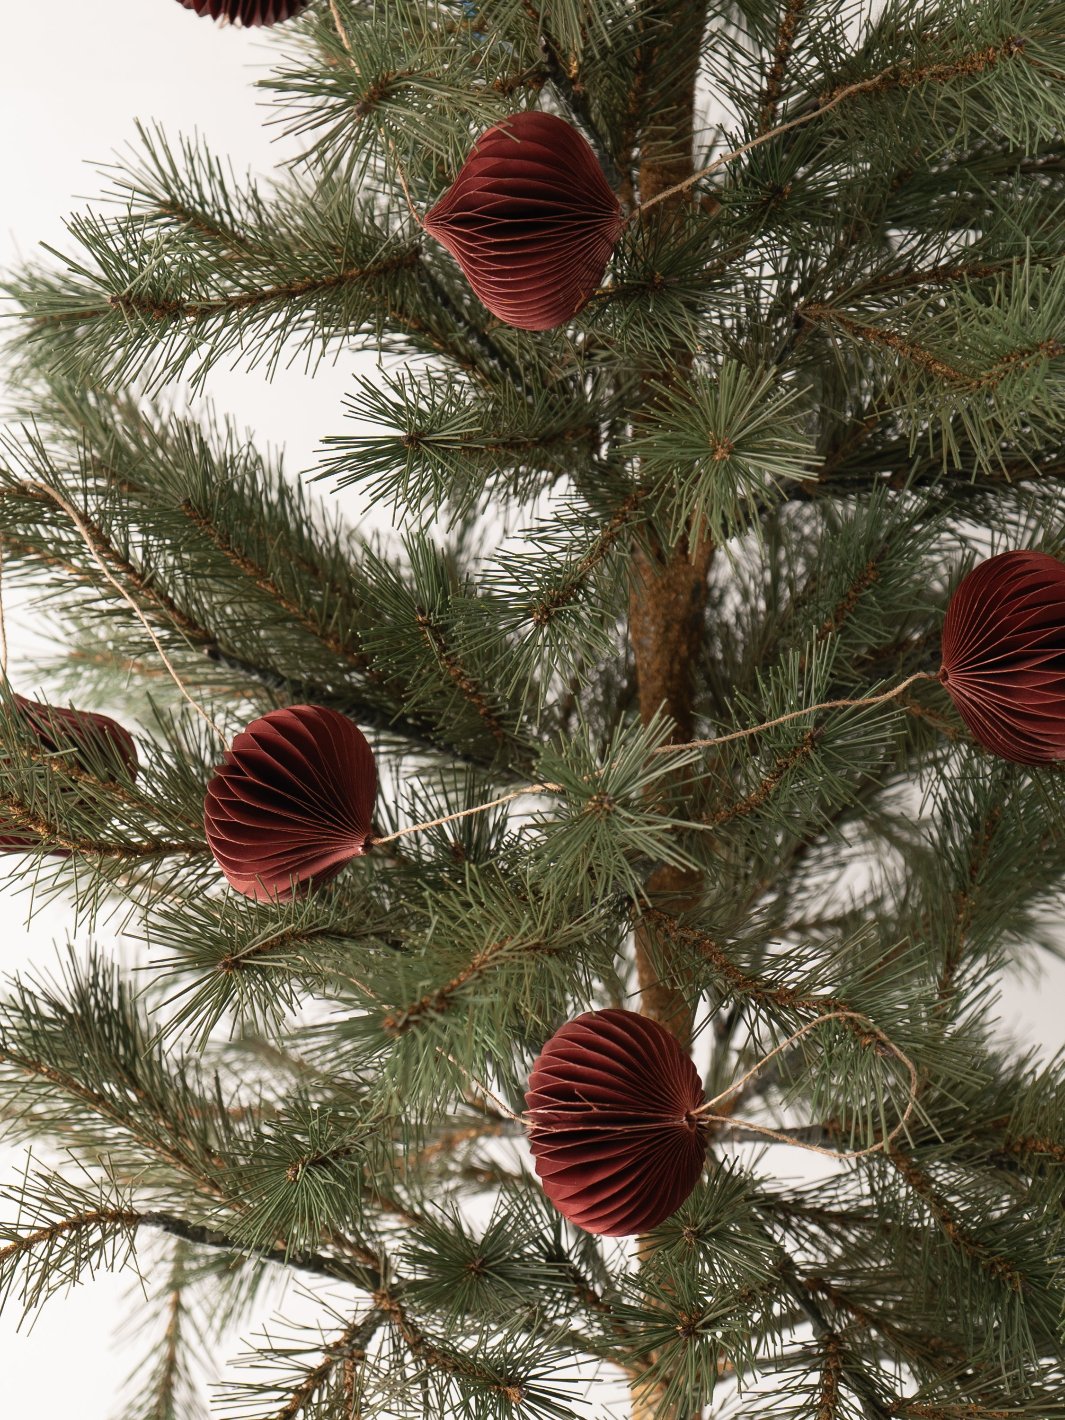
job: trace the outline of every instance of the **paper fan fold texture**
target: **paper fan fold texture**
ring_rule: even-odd
[[[48,705],[16,694],[13,698],[20,718],[38,742],[43,754],[60,758],[74,769],[106,781],[125,777],[135,778],[138,771],[138,758],[134,740],[125,728],[109,717],[95,713]],[[40,840],[34,835],[15,832],[0,834],[0,849],[16,850],[36,846]],[[62,788],[64,794],[77,794],[76,784]],[[56,849],[55,854],[67,857],[66,850]]]
[[[237,736],[208,786],[205,802],[205,824],[209,846],[230,884],[242,893],[258,900],[285,899],[310,885],[326,884],[353,858],[368,851],[376,786],[376,771],[372,751],[361,730],[344,715],[323,707],[304,705],[270,711]]]
[[[610,188],[591,147],[575,127],[554,115],[528,110],[495,125],[479,137],[451,187],[424,218],[424,229],[452,253],[479,299],[497,318],[519,329],[538,331],[557,327],[574,317],[598,286],[624,224],[618,199]]]
[[[194,11],[197,15],[249,27],[269,26],[288,20],[305,8],[310,0],[179,0],[184,7]]]
[[[707,1137],[694,1114],[705,1098],[697,1070],[675,1040],[659,1023],[629,1010],[607,1009],[585,1013],[562,1026],[544,1046],[532,1069],[526,1096],[531,1148],[545,1193],[567,1219],[591,1233],[618,1237],[645,1232],[672,1214],[690,1194],[702,1172]]]
[[[992,752],[1017,763],[1034,766],[1065,758],[1065,563],[1046,553],[1017,549],[984,560],[965,576],[951,598],[942,630],[942,682],[976,741]]]

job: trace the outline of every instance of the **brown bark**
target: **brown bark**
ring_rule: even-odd
[[[704,538],[693,550],[685,546],[666,554],[637,550],[633,560],[629,618],[630,635],[636,667],[641,719],[645,724],[662,708],[674,719],[674,739],[683,741],[693,737],[692,701],[693,672],[701,644],[708,572],[714,545]],[[691,1043],[692,1013],[684,994],[670,982],[661,944],[653,954],[647,932],[638,924],[635,935],[636,965],[643,1012],[666,1026],[686,1049]],[[699,888],[697,876],[665,864],[652,872],[644,887],[655,908],[676,915],[690,905]]]
[[[671,550],[653,544],[634,550],[629,609],[629,632],[635,662],[641,718],[645,724],[662,709],[674,720],[676,739],[691,739],[693,672],[701,646],[708,571],[713,553],[713,544],[695,531]],[[638,80],[644,104],[644,129],[640,143],[639,192],[641,203],[684,180],[693,172],[695,86],[704,21],[703,7],[688,0],[662,1],[646,17]],[[636,929],[636,961],[644,1013],[665,1024],[685,1047],[690,1043],[691,1013],[682,995],[663,975],[652,956],[644,933]],[[677,913],[692,899],[698,885],[691,875],[666,866],[653,872],[645,887],[655,905]],[[647,219],[670,224],[692,197],[680,192],[661,203]],[[676,351],[674,370],[681,375],[690,363],[690,352]]]
[[[629,633],[635,663],[641,720],[646,724],[661,709],[673,719],[676,740],[693,737],[693,674],[702,642],[708,572],[714,545],[694,530],[672,550],[651,542],[635,549],[631,565]],[[636,84],[643,128],[640,135],[639,196],[641,203],[690,176],[693,170],[695,88],[704,23],[704,6],[696,0],[661,0],[646,13]],[[648,934],[636,926],[635,951],[642,1012],[666,1026],[686,1050],[691,1042],[692,1013],[683,994],[669,981],[668,962],[653,954]],[[677,914],[691,903],[699,887],[696,876],[664,865],[653,872],[644,887],[654,906]],[[632,1387],[632,1420],[674,1420],[665,1405],[661,1386]],[[687,192],[662,200],[647,220],[670,223],[691,199]],[[676,350],[673,371],[682,376],[691,363],[690,351]],[[661,382],[660,368],[653,375]]]

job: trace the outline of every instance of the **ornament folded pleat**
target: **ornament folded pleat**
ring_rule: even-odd
[[[658,1023],[631,1011],[608,1009],[584,1014],[562,1026],[545,1045],[533,1066],[526,1095],[531,1150],[546,1194],[565,1217],[588,1232],[619,1237],[647,1231],[672,1214],[692,1191],[702,1171],[707,1137],[695,1114],[704,1098],[696,1067],[671,1035]]]
[[[306,705],[274,710],[252,723],[235,740],[208,786],[205,803],[205,824],[209,846],[231,886],[260,901],[290,898],[295,891],[330,881],[351,859],[368,851],[377,781],[373,754],[362,732],[345,716],[326,708]]]
[[[305,8],[310,0],[178,0],[184,7],[194,11],[197,15],[249,27],[268,26],[287,21]]]
[[[551,114],[531,111],[518,114],[489,129],[478,139],[451,187],[426,215],[423,227],[455,257],[479,299],[497,318],[519,329],[544,330],[566,323],[582,308],[599,284],[624,225],[620,205],[587,141],[572,125]]]
[[[29,732],[34,736],[45,754],[60,757],[78,771],[97,777],[103,782],[136,777],[139,768],[135,742],[127,730],[111,718],[95,713],[48,705],[14,694],[13,699],[20,718]],[[0,834],[0,850],[19,850],[37,846],[40,841],[36,835],[16,832]],[[77,795],[76,782],[62,788],[63,793]],[[56,856],[68,856],[65,850],[55,849]]]
[[[961,582],[951,598],[943,626],[941,681],[977,742],[992,752],[1017,763],[1036,766],[1065,758],[1065,563],[1045,553],[1021,550],[1004,553],[980,562]]]

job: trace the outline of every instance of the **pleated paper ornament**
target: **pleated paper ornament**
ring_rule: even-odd
[[[305,8],[310,0],[180,0],[180,3],[200,16],[248,27],[269,26],[288,20]]]
[[[568,1220],[591,1233],[618,1237],[645,1232],[672,1214],[691,1193],[703,1169],[707,1135],[695,1113],[704,1099],[698,1071],[673,1037],[659,1023],[629,1010],[609,1009],[585,1013],[562,1026],[547,1042],[533,1066],[526,1097],[531,1146],[537,1172],[549,1199]]]
[[[961,581],[950,602],[943,627],[941,680],[975,740],[991,752],[1023,765],[1041,765],[1065,758],[1065,564],[1050,554],[1022,550],[1003,553],[981,562]]]
[[[55,757],[56,763],[105,782],[135,777],[139,768],[135,742],[127,730],[111,718],[95,713],[48,705],[15,694],[13,698],[18,715],[44,755]],[[38,845],[40,840],[34,835],[16,832],[0,834],[0,850],[19,850]],[[77,795],[76,781],[60,787],[60,793]],[[55,849],[57,856],[68,856],[65,850]]]
[[[551,114],[529,111],[510,117],[481,134],[451,187],[424,218],[424,229],[452,253],[479,299],[497,318],[521,330],[548,330],[571,320],[597,288],[624,225],[620,205],[587,141],[571,124]]]
[[[289,898],[297,891],[329,882],[352,858],[364,854],[369,846],[377,776],[372,751],[361,730],[344,715],[323,707],[304,705],[270,711],[237,736],[208,786],[205,803],[205,825],[209,846],[230,884],[240,892],[259,901]]]

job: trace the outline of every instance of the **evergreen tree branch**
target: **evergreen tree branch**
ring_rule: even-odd
[[[1026,1285],[1024,1275],[1008,1258],[999,1255],[958,1220],[949,1203],[935,1186],[934,1182],[909,1153],[897,1147],[893,1147],[885,1152],[885,1156],[908,1186],[927,1208],[943,1232],[955,1246],[990,1276],[1016,1293],[1023,1293]]]
[[[778,756],[772,766],[757,785],[741,798],[737,798],[701,816],[701,821],[712,827],[719,827],[754,813],[763,807],[784,782],[791,770],[814,753],[823,735],[823,731],[812,729],[805,732],[798,744]]]
[[[203,512],[187,499],[180,506],[191,523],[237,570],[251,581],[257,589],[276,602],[281,610],[325,645],[327,649],[359,670],[367,671],[369,665],[368,658],[354,651],[279,587],[269,571],[235,546],[228,536]]]
[[[1002,819],[1002,806],[994,803],[972,833],[967,882],[954,893],[955,914],[945,948],[944,959],[937,986],[941,1010],[949,1010],[956,992],[956,978],[962,963],[967,939],[972,927],[982,880]]]
[[[502,745],[507,739],[507,733],[501,721],[490,705],[486,692],[471,675],[454,649],[450,646],[443,630],[425,609],[417,609],[416,620],[427,644],[463,697],[475,710],[494,739]]]
[[[808,1012],[815,1015],[852,1009],[847,1003],[834,996],[805,992],[744,971],[731,960],[720,944],[707,934],[683,923],[679,918],[658,909],[645,907],[640,915],[685,951],[696,951],[723,981],[731,994],[743,997],[764,1008],[785,1012]],[[845,1018],[841,1024],[849,1025]]]
[[[31,808],[15,795],[0,790],[0,799],[5,831],[17,830],[32,833],[43,847],[102,861],[143,861],[171,857],[193,859],[209,855],[207,844],[203,839],[188,842],[153,839],[143,842],[117,842],[66,833],[62,824],[49,821]]]
[[[889,329],[859,321],[842,312],[826,306],[812,305],[804,308],[797,313],[801,318],[812,322],[835,325],[857,340],[891,350],[920,371],[948,384],[957,386],[968,392],[993,391],[1005,376],[1019,370],[1030,369],[1032,364],[1065,356],[1065,342],[1049,339],[1027,347],[1021,347],[998,358],[988,369],[975,373],[958,368],[917,343]]]
[[[413,267],[420,259],[419,248],[412,249],[364,267],[351,267],[328,276],[301,279],[262,288],[229,293],[205,301],[167,300],[130,290],[114,293],[106,303],[96,308],[83,308],[77,311],[38,317],[35,323],[43,325],[69,320],[81,323],[108,316],[116,309],[128,316],[144,318],[163,323],[178,320],[192,324],[221,315],[315,297],[347,287],[359,288],[397,271]]]
[[[201,1149],[178,1131],[174,1138],[166,1138],[171,1132],[170,1121],[161,1120],[164,1138],[153,1130],[145,1129],[138,1119],[117,1106],[103,1093],[82,1083],[61,1069],[0,1043],[0,1064],[8,1065],[24,1077],[48,1083],[65,1095],[90,1109],[93,1113],[131,1135],[172,1168],[193,1180],[198,1190],[216,1200],[224,1197],[224,1192],[216,1178],[224,1175],[225,1161],[219,1154],[209,1154],[207,1159],[217,1173],[213,1178],[204,1165]]]
[[[836,1420],[841,1400],[841,1384],[843,1376],[843,1351],[841,1337],[835,1331],[826,1331],[819,1338],[819,1349],[822,1355],[820,1392],[818,1397],[817,1420]]]
[[[806,1287],[792,1260],[786,1257],[781,1264],[781,1268],[795,1302],[808,1318],[819,1341],[823,1346],[828,1341],[832,1346],[837,1380],[845,1374],[867,1420],[892,1420],[892,1413],[870,1382],[869,1377],[853,1363],[840,1348],[838,1335],[828,1321],[819,1305]]]
[[[416,1324],[394,1289],[380,1288],[373,1296],[374,1303],[420,1364],[445,1373],[452,1373],[462,1380],[501,1397],[512,1406],[520,1406],[525,1398],[525,1389],[519,1380],[501,1379],[490,1371],[477,1365],[472,1357],[454,1352],[441,1346]]]
[[[326,1349],[319,1363],[308,1370],[305,1377],[275,1414],[272,1420],[293,1420],[305,1413],[322,1387],[330,1381],[339,1365],[343,1365],[346,1371],[349,1366],[356,1366],[366,1358],[370,1344],[386,1318],[385,1312],[376,1305],[365,1317],[354,1319]]]
[[[586,553],[570,567],[564,568],[558,581],[528,607],[527,614],[533,625],[543,628],[577,599],[592,577],[634,522],[637,512],[646,495],[642,490],[634,489],[619,505],[607,523],[603,526]]]
[[[1025,59],[1026,42],[1023,36],[1010,34],[1000,41],[947,60],[912,65],[894,64],[866,78],[836,88],[818,96],[799,108],[786,122],[758,133],[751,139],[678,182],[641,200],[629,219],[635,219],[660,202],[675,199],[703,179],[764,144],[792,131],[860,96],[901,92],[928,84],[945,85],[956,79],[967,78],[984,73],[1002,63],[1017,59]]]
[[[17,1236],[0,1247],[0,1273],[38,1249],[48,1250],[60,1240],[81,1232],[106,1232],[115,1229],[131,1232],[144,1228],[161,1232],[193,1245],[222,1251],[242,1258],[253,1257],[336,1281],[352,1282],[358,1280],[369,1290],[380,1281],[379,1274],[362,1264],[354,1268],[350,1261],[304,1250],[278,1248],[252,1251],[248,1246],[219,1230],[164,1211],[104,1207],[91,1209],[62,1218]]]
[[[787,67],[805,9],[807,0],[785,0],[780,20],[770,68],[767,73],[759,120],[759,132],[763,133],[773,127],[782,95]]]
[[[134,1228],[144,1220],[142,1215],[133,1210],[112,1208],[101,1208],[88,1210],[51,1223],[21,1235],[0,1247],[0,1269],[13,1260],[17,1260],[43,1244],[48,1245],[67,1235],[85,1230],[107,1229],[113,1227]]]

